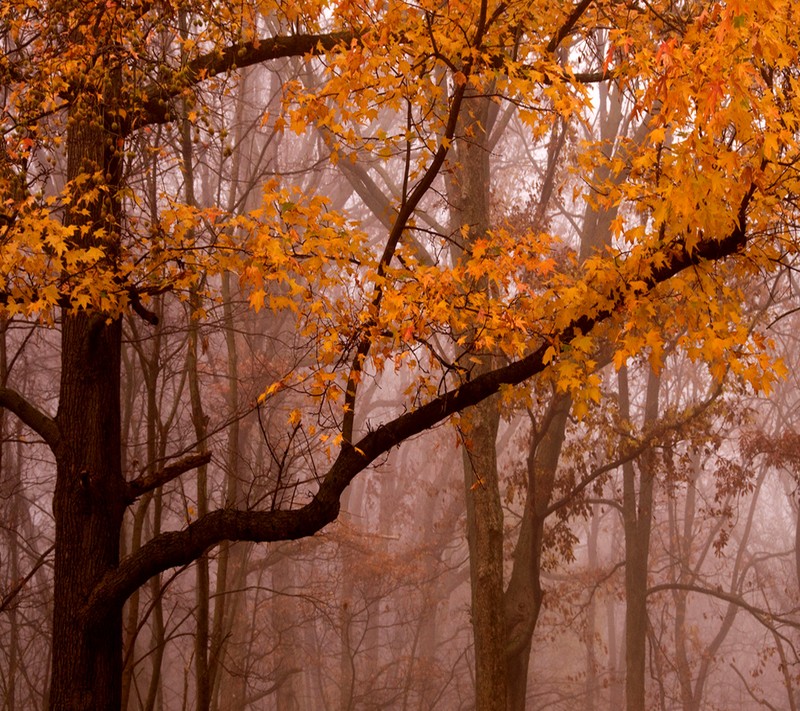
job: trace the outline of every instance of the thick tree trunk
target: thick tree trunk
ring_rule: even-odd
[[[53,504],[56,530],[52,682],[50,705],[51,710],[75,711],[119,708],[121,701],[121,609],[115,609],[106,619],[86,619],[81,612],[90,593],[104,574],[118,563],[124,496],[120,457],[120,411],[119,402],[121,325],[119,319],[107,323],[104,316],[82,312],[75,314],[63,313],[62,331],[62,367],[58,421],[60,441],[57,451],[57,479]]]
[[[57,476],[53,502],[55,525],[54,602],[51,709],[74,711],[121,708],[122,605],[113,605],[105,617],[88,619],[82,612],[89,596],[104,574],[118,565],[120,536],[125,505],[125,482],[122,474],[120,401],[121,319],[92,309],[76,311],[62,310],[61,374],[57,420],[59,437],[54,449]],[[66,224],[75,227],[74,239],[77,247],[99,246],[104,250],[107,266],[112,269],[119,251],[118,228],[121,163],[116,141],[106,124],[117,103],[120,78],[111,70],[100,96],[91,87],[73,101],[68,118],[67,151],[67,177],[70,183],[80,178],[81,200],[74,195],[66,210]]]
[[[471,613],[475,647],[476,707],[480,711],[506,711],[506,672],[504,606],[503,601],[503,517],[497,470],[496,440],[499,423],[498,399],[491,398],[470,409],[463,457],[472,597]],[[464,243],[454,250],[454,257],[458,259],[471,242],[484,236],[489,228],[490,167],[487,128],[489,124],[490,104],[488,98],[474,96],[468,91],[470,110],[461,118],[460,131],[463,138],[457,144],[456,161],[449,186],[453,205],[452,222],[456,232],[465,225],[469,228]],[[492,369],[492,356],[486,352],[481,362],[472,368],[473,377]],[[485,284],[477,284],[475,288],[489,288]]]

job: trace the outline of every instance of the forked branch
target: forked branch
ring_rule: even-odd
[[[30,570],[24,577],[19,579],[0,599],[0,613],[9,608],[22,590],[36,573],[45,563],[50,555],[54,550],[55,546],[51,545],[48,549],[41,554]]]

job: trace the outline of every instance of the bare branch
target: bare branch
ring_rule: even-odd
[[[180,531],[163,533],[151,540],[105,575],[80,613],[87,619],[102,619],[134,591],[154,575],[165,570],[192,562],[210,548],[225,540],[268,542],[297,539],[311,536],[337,517],[339,510],[339,500],[327,492],[323,497],[319,494],[301,509],[268,511],[264,512],[221,509],[210,512]]]
[[[191,454],[166,467],[150,474],[142,475],[127,483],[126,502],[130,503],[144,494],[177,478],[186,472],[209,463],[211,459],[211,452]]]
[[[9,608],[15,599],[28,582],[44,564],[47,558],[53,551],[56,546],[52,545],[41,554],[29,572],[22,578],[18,580],[4,596],[0,600],[0,613]]]
[[[0,407],[7,409],[15,415],[26,425],[41,437],[53,451],[57,448],[60,438],[59,428],[55,420],[40,410],[22,395],[13,389],[5,387],[0,387]]]
[[[647,591],[648,595],[667,590],[678,590],[703,594],[720,599],[743,609],[748,612],[769,630],[776,631],[770,623],[775,622],[800,630],[800,621],[759,608],[749,604],[739,596],[719,589],[707,588],[698,585],[678,583],[665,583],[650,587]]]
[[[566,494],[561,498],[549,505],[544,515],[548,516],[571,502],[591,484],[603,475],[636,459],[646,451],[653,447],[671,433],[686,425],[703,413],[722,394],[722,383],[720,382],[706,399],[700,403],[687,409],[678,419],[662,421],[645,433],[639,441],[634,441],[629,447],[622,450],[617,458],[592,470],[587,476],[582,479]]]
[[[757,697],[747,681],[733,662],[732,661],[729,665],[740,679],[744,685],[746,690],[752,699],[761,706],[763,706],[773,711],[779,711],[776,707],[769,703],[766,699]]]

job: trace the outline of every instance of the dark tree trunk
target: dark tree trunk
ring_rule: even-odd
[[[125,504],[125,484],[122,472],[120,403],[121,319],[95,310],[62,310],[61,376],[57,420],[59,435],[55,450],[57,476],[53,502],[56,539],[54,578],[54,610],[51,708],[73,711],[121,708],[122,605],[113,605],[105,617],[89,619],[84,610],[88,597],[105,573],[118,565],[120,536]],[[82,181],[67,208],[65,223],[74,227],[74,247],[98,246],[104,250],[106,267],[113,269],[118,256],[118,190],[121,165],[115,138],[106,125],[118,97],[119,77],[110,71],[100,99],[92,90],[74,100],[68,118],[67,153],[67,179]]]
[[[56,530],[52,684],[50,709],[75,711],[119,708],[121,701],[121,610],[117,609],[106,619],[87,619],[81,613],[90,593],[104,574],[118,563],[124,496],[120,457],[120,411],[119,402],[121,325],[118,319],[108,324],[103,316],[83,313],[63,314],[60,402],[57,418],[61,439],[57,448],[57,479],[53,505]]]
[[[503,516],[498,484],[495,442],[499,423],[498,404],[491,399],[471,410],[469,416],[471,445],[464,448],[464,468],[467,510],[467,533],[469,546],[472,599],[471,616],[475,643],[476,709],[480,711],[506,711],[506,685],[505,630],[503,596]]]

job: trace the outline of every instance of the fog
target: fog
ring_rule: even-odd
[[[241,66],[230,63],[141,106],[142,118],[125,129],[114,221],[121,261],[109,282],[82,250],[68,279],[53,245],[18,248],[49,263],[38,277],[32,260],[4,267],[0,319],[0,587],[0,697],[6,710],[70,707],[51,687],[53,660],[82,654],[57,641],[56,553],[63,543],[54,492],[86,490],[82,512],[118,506],[95,493],[95,472],[82,464],[61,481],[68,448],[51,430],[64,424],[65,385],[72,376],[63,339],[75,314],[100,314],[101,329],[121,323],[119,362],[120,555],[78,599],[74,614],[96,633],[121,610],[120,709],[281,711],[414,709],[539,711],[797,709],[800,704],[800,522],[798,518],[800,323],[794,256],[784,245],[758,262],[759,247],[723,252],[725,234],[703,243],[711,224],[737,233],[739,173],[696,204],[697,224],[685,229],[689,262],[662,278],[655,248],[685,243],[657,224],[664,209],[655,197],[662,180],[681,192],[680,175],[712,171],[700,157],[652,166],[660,97],[643,109],[645,88],[608,80],[602,59],[617,55],[601,22],[592,15],[560,50],[527,47],[570,72],[557,81],[549,64],[523,100],[497,77],[469,80],[430,48],[387,80],[384,64],[319,44],[257,60],[241,48]],[[64,191],[71,169],[63,142],[72,104],[44,114],[25,161],[8,169],[27,180],[30,201],[59,196],[53,215],[79,225]],[[165,12],[145,44],[164,66],[197,69],[190,53],[233,41],[203,13]],[[265,37],[292,36],[305,26],[272,9],[249,19]],[[661,141],[679,158],[697,129],[695,109]],[[4,86],[3,131],[17,141],[18,95]],[[342,492],[337,516],[300,519],[328,503],[329,489]],[[153,97],[163,72],[133,54]],[[339,9],[318,16],[320,36],[339,27]],[[60,279],[61,298],[47,306],[37,290]],[[720,128],[719,153],[749,150]],[[16,58],[25,45],[4,28],[5,56]],[[504,369],[538,355],[537,365],[520,378]],[[84,271],[101,286],[82,302]],[[83,370],[99,369],[88,341]],[[3,238],[11,244],[15,222],[2,218]],[[373,74],[346,78],[360,60]],[[792,216],[780,215],[786,235],[796,234]],[[75,672],[74,688],[90,688],[86,673]],[[19,404],[18,393],[38,407],[38,418]],[[18,293],[26,293],[27,307],[11,310]],[[399,432],[419,412],[429,419]],[[358,453],[370,462],[343,469]],[[97,534],[87,523],[75,540]]]

